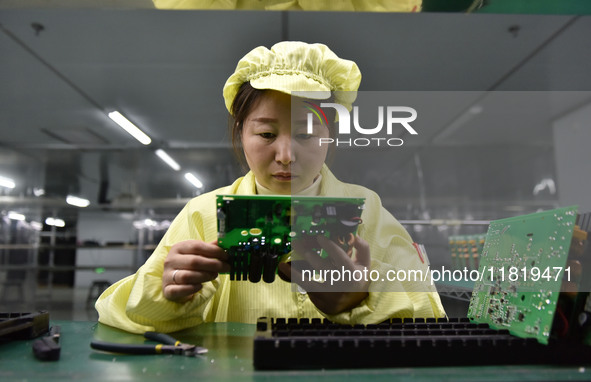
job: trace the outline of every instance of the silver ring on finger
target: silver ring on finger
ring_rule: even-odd
[[[176,269],[173,271],[172,278],[173,283],[178,285],[178,284],[175,279],[175,277],[177,273],[179,270],[180,269]]]

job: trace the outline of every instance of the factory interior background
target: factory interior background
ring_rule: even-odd
[[[228,118],[220,91],[239,59],[254,47],[289,40],[325,43],[340,56],[356,61],[363,75],[360,91],[387,91],[415,95],[448,95],[441,114],[420,125],[419,134],[398,148],[382,147],[369,151],[352,148],[340,150],[329,166],[341,180],[362,184],[378,192],[385,207],[404,225],[416,242],[423,244],[433,267],[457,267],[449,245],[450,237],[485,234],[489,221],[577,204],[581,212],[591,212],[590,150],[591,126],[590,15],[533,13],[457,12],[388,13],[378,12],[219,10],[154,10],[151,1],[137,1],[56,2],[56,6],[42,6],[37,1],[0,1],[0,251],[0,311],[20,312],[48,308],[57,319],[96,320],[93,303],[100,289],[132,273],[146,260],[176,214],[190,198],[230,183],[244,172],[234,155],[227,132]],[[465,315],[471,290],[438,286],[449,315]],[[116,110],[150,136],[152,142],[144,146],[107,116]],[[88,200],[88,206],[74,206],[67,201],[69,195]],[[179,166],[172,168],[158,157],[165,151]]]

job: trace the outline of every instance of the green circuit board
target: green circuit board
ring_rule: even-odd
[[[472,235],[454,235],[449,237],[448,242],[451,254],[452,268],[455,270],[462,270],[465,268],[470,270],[479,268],[479,257],[482,252],[486,237],[486,234],[474,234]]]
[[[361,198],[349,198],[290,196],[273,196],[217,195],[218,245],[229,253],[231,260],[231,279],[258,281],[262,278],[269,283],[274,279],[278,262],[286,260],[290,253],[292,240],[305,237],[322,235],[340,244],[347,251],[351,236],[354,235],[360,222],[365,200]],[[322,249],[316,249],[319,256],[327,256]]]
[[[577,206],[547,211],[494,221],[490,223],[480,260],[479,274],[482,280],[475,283],[467,315],[473,322],[486,323],[497,329],[506,329],[516,336],[534,338],[547,345],[552,327],[554,316],[563,278],[568,278],[570,270],[566,265],[577,213]]]

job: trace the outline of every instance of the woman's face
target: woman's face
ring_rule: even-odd
[[[259,183],[273,192],[279,194],[296,194],[311,185],[319,173],[326,158],[327,150],[327,144],[319,145],[319,138],[327,138],[329,134],[327,127],[315,123],[312,135],[307,132],[307,116],[305,107],[295,107],[292,126],[292,108],[290,95],[270,90],[264,93],[260,98],[244,121],[241,138],[247,163]]]

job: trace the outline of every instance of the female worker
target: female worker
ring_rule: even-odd
[[[235,71],[226,82],[223,92],[226,106],[233,118],[232,131],[233,143],[240,143],[250,171],[231,185],[199,196],[191,200],[177,216],[153,254],[137,272],[114,284],[101,295],[96,304],[100,322],[132,332],[158,331],[170,332],[207,322],[231,321],[253,323],[260,317],[327,318],[337,323],[366,324],[380,322],[392,317],[440,317],[445,315],[437,291],[427,283],[390,280],[379,285],[366,278],[335,291],[324,290],[306,293],[307,284],[297,277],[301,274],[287,263],[278,264],[281,277],[271,283],[228,280],[228,255],[217,245],[216,194],[288,194],[365,198],[365,207],[353,246],[355,254],[351,257],[335,243],[321,236],[317,242],[340,269],[355,270],[369,269],[383,277],[388,271],[411,269],[426,271],[408,233],[382,206],[378,196],[364,187],[343,183],[336,179],[324,163],[327,153],[326,145],[318,145],[318,139],[329,137],[330,131],[324,126],[315,123],[313,131],[309,131],[298,115],[303,109],[292,104],[291,92],[306,92],[313,98],[327,99],[351,107],[350,93],[358,89],[361,75],[355,63],[338,57],[325,45],[296,42],[281,42],[269,49],[262,47],[255,48],[239,61]],[[295,245],[295,252],[301,249],[305,258],[306,244]],[[291,286],[290,280],[305,287],[299,291]]]

